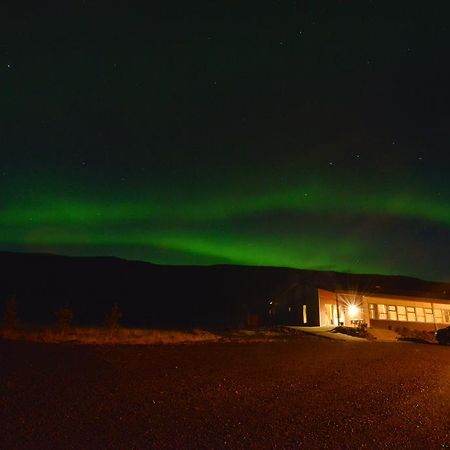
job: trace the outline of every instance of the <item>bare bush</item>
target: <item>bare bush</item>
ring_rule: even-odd
[[[336,327],[332,332],[344,334],[355,337],[364,338],[370,338],[370,336],[367,329],[367,324],[360,324],[356,327],[342,326]]]
[[[413,329],[410,329],[406,327],[398,327],[394,329],[400,336],[399,340],[407,340],[417,342],[421,342],[432,343],[436,342],[435,337],[433,331],[429,331]]]
[[[123,315],[117,303],[113,303],[115,304],[113,305],[110,313],[106,315],[105,320],[105,326],[110,330],[117,330],[120,326],[120,320],[122,319]]]
[[[61,332],[65,332],[70,328],[73,318],[73,312],[71,308],[67,305],[65,305],[65,306],[57,310],[55,314],[56,315],[57,323],[57,327]]]
[[[10,329],[15,329],[17,326],[17,304],[16,299],[15,297],[11,297],[6,301],[4,311],[3,320],[3,324],[5,328]]]

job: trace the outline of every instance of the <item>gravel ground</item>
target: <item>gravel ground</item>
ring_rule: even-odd
[[[217,343],[168,346],[94,346],[0,342],[0,449],[30,448],[60,449],[152,448],[200,449],[205,448],[371,448],[450,448],[450,347],[404,343],[359,343],[332,341],[307,335],[283,342],[249,343]]]

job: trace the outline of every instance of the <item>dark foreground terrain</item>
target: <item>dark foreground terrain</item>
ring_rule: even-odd
[[[0,448],[80,448],[325,448],[448,448],[450,444],[450,347],[404,343],[355,343],[330,341],[306,335],[286,342],[201,344],[174,346],[81,346],[0,342]]]

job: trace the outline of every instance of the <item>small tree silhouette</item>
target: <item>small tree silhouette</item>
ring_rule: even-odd
[[[60,331],[65,332],[67,331],[71,324],[73,319],[73,312],[71,308],[67,305],[65,305],[65,306],[57,310],[55,314],[56,316],[57,322],[57,326]]]
[[[16,298],[12,297],[7,300],[5,304],[3,322],[4,322],[4,326],[9,329],[13,329],[17,327],[17,305]]]
[[[120,321],[123,316],[122,312],[121,312],[117,303],[113,303],[115,304],[113,305],[110,313],[106,315],[105,320],[105,325],[108,329],[112,330],[116,330],[118,329],[120,325]]]

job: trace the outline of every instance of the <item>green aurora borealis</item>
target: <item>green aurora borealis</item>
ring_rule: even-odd
[[[426,254],[429,241],[414,243],[414,235],[419,236],[426,229],[443,235],[450,226],[450,209],[442,199],[442,192],[438,197],[431,194],[394,191],[392,186],[365,192],[352,192],[351,186],[330,182],[323,185],[310,183],[285,189],[272,187],[265,192],[251,192],[242,185],[240,194],[232,190],[228,192],[183,193],[180,185],[178,195],[165,195],[162,188],[158,197],[150,191],[125,192],[118,189],[116,195],[96,194],[94,187],[88,188],[88,195],[68,195],[63,185],[46,194],[34,190],[29,198],[3,207],[0,220],[1,234],[0,243],[4,248],[74,254],[112,254],[124,257],[143,259],[158,263],[181,264],[227,263],[328,269],[364,272],[421,274],[420,269],[424,261],[429,268],[433,255]],[[421,259],[409,262],[411,253]],[[380,246],[380,235],[386,242]]]
[[[74,255],[110,255],[165,264],[246,264],[404,275],[450,281],[450,207],[449,64],[441,57],[448,54],[449,30],[438,5],[423,10],[421,4],[379,6],[367,0],[352,6],[330,1],[311,6],[301,2],[261,2],[258,6],[215,1],[189,5],[184,2],[124,8],[95,4],[58,7],[56,2],[24,9],[11,5],[2,14],[3,48],[0,59],[0,250],[50,252]]]

